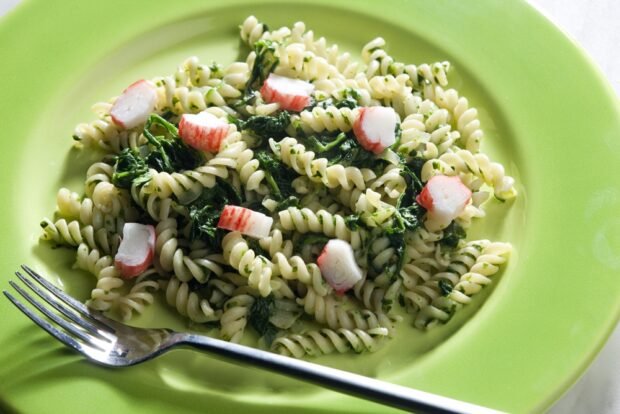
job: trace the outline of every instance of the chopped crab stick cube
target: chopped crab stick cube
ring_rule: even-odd
[[[399,122],[399,118],[393,108],[377,106],[375,107],[365,107],[360,109],[358,117],[354,123],[353,128],[354,133],[358,141],[363,148],[376,154],[383,152],[384,150],[395,143],[396,139],[396,129]]]
[[[120,271],[122,278],[132,278],[137,276],[147,270],[152,263],[154,257],[156,233],[153,225],[145,225],[138,223],[125,223],[123,227],[123,237],[118,250],[115,256],[115,267]]]
[[[215,153],[219,151],[221,145],[229,130],[229,124],[225,121],[207,112],[202,112],[198,114],[184,114],[181,119],[179,125],[179,135],[184,142],[190,146],[199,150]]]
[[[281,109],[299,112],[309,105],[311,101],[311,95],[314,91],[314,87],[311,83],[297,79],[276,75],[272,73],[265,81],[260,91],[261,95],[266,102],[273,103],[278,103]]]
[[[337,239],[332,239],[326,244],[317,260],[318,265],[324,278],[331,287],[340,295],[353,287],[363,277],[362,272],[355,260],[353,249],[350,244],[345,241]]]
[[[218,223],[216,227],[232,231],[237,231],[245,235],[256,238],[263,238],[268,236],[270,232],[273,223],[273,219],[261,213],[256,212],[246,208],[230,205],[226,205],[223,210]]]
[[[157,93],[155,85],[145,80],[140,80],[127,87],[115,101],[110,111],[113,122],[122,128],[129,129],[139,126],[145,123],[151,113],[154,111],[157,100]]]
[[[417,196],[416,201],[426,209],[428,218],[435,221],[443,228],[460,215],[464,211],[472,196],[471,190],[463,184],[458,176],[453,176],[437,175],[430,178],[419,195]]]

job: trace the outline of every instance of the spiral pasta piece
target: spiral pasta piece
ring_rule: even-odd
[[[187,254],[181,246],[180,240],[177,237],[177,224],[175,219],[167,219],[158,223],[155,229],[156,233],[156,242],[155,247],[156,257],[160,267],[165,271],[172,271],[180,281],[187,282],[193,279],[201,283],[205,283],[212,275],[221,275],[223,272],[223,267],[218,263],[219,255],[209,255],[205,250],[195,250]]]
[[[153,293],[159,289],[159,285],[156,281],[144,279],[149,274],[144,272],[133,285],[128,293],[119,297],[116,304],[118,307],[122,320],[126,322],[130,320],[134,314],[134,313],[139,314],[143,313],[145,308],[154,302],[154,298]],[[150,270],[154,273],[156,271]]]
[[[307,134],[329,131],[331,132],[336,131],[348,132],[352,129],[353,125],[359,116],[359,108],[352,109],[344,107],[338,108],[331,106],[324,108],[318,106],[309,111],[303,111],[297,116],[292,119],[292,124],[297,125]]]
[[[177,310],[182,315],[188,317],[192,322],[202,323],[220,320],[221,311],[214,310],[208,300],[200,297],[197,293],[191,290],[188,284],[173,276],[166,284],[165,291],[166,302]]]
[[[247,316],[255,298],[247,294],[240,294],[235,296],[234,296],[225,303],[223,312],[220,319],[220,335],[222,339],[237,343],[241,340],[245,328],[247,324]]]
[[[298,334],[290,335],[278,338],[273,342],[272,349],[281,354],[300,358],[306,355],[312,356],[316,356],[335,352],[342,353],[352,350],[357,353],[368,351],[372,352],[377,350],[380,344],[380,339],[388,335],[388,328],[378,327],[366,331],[359,329],[348,330],[343,328],[335,330],[327,329],[323,329],[316,331],[310,331],[304,334]]]
[[[332,214],[325,210],[320,210],[315,212],[308,208],[303,208],[289,207],[288,209],[278,212],[279,220],[280,224],[284,230],[293,230],[302,233],[312,232],[324,234],[329,237],[333,237],[350,242],[355,239],[351,231],[347,226],[345,222],[345,218],[336,214]]]
[[[97,249],[90,249],[84,242],[78,246],[75,266],[92,274],[97,278],[96,286],[91,292],[91,297],[88,302],[89,306],[96,310],[105,311],[111,310],[116,304],[119,297],[121,297],[119,290],[123,287],[124,283],[118,271],[114,266],[114,260],[110,255],[102,256]]]
[[[298,43],[293,43],[286,45],[279,45],[276,50],[276,55],[280,60],[274,72],[279,75],[309,81],[320,80],[330,78],[338,78],[342,76],[336,67],[330,64],[326,59],[306,50],[305,45]]]
[[[222,246],[224,259],[243,276],[248,277],[248,285],[253,288],[257,289],[262,296],[267,296],[271,292],[273,288],[271,284],[272,268],[271,262],[266,258],[255,253],[243,238],[239,232],[231,232],[226,235],[222,241]]]
[[[419,328],[426,328],[438,322],[447,322],[458,307],[470,303],[472,295],[480,291],[483,286],[492,281],[488,278],[498,272],[499,266],[505,262],[512,248],[509,244],[483,240],[470,243],[459,252],[460,259],[450,266],[447,271],[436,274],[426,283],[405,294],[406,299],[410,300],[418,310],[414,324]],[[466,253],[464,249],[469,249]],[[444,291],[449,288],[449,292]],[[439,284],[443,281],[444,285]]]
[[[481,185],[476,182],[476,178],[493,188],[495,197],[503,200],[515,197],[516,191],[513,178],[505,174],[504,168],[501,164],[491,161],[487,155],[481,153],[475,154],[467,150],[458,150],[455,152],[448,152],[442,155],[437,160],[430,160],[425,163],[422,169],[422,180],[426,181],[436,174],[451,175],[459,175],[464,183],[468,184],[473,191],[477,191]]]
[[[350,330],[354,329],[369,330],[375,328],[382,327],[387,328],[390,333],[393,328],[393,321],[385,314],[381,312],[376,313],[366,309],[344,309],[343,304],[335,300],[333,296],[328,296],[320,295],[310,287],[304,298],[296,300],[303,307],[305,313],[314,317],[317,322],[327,325],[331,329],[337,329],[342,328]]]
[[[432,90],[432,87],[436,85],[446,86],[448,83],[447,74],[450,69],[450,62],[436,62],[429,64],[422,64],[418,66],[411,64],[405,64],[397,61],[384,50],[385,42],[384,38],[378,37],[367,43],[362,50],[362,58],[367,65],[366,76],[371,77],[379,75],[386,75],[391,74],[395,76],[404,74],[408,76],[408,82],[413,89],[419,91],[425,91],[427,88]]]
[[[287,257],[282,252],[278,252],[273,255],[273,264],[272,271],[274,275],[280,275],[286,280],[299,280],[300,282],[312,287],[318,294],[324,296],[330,293],[332,289],[325,281],[318,266],[314,263],[306,263],[301,257],[297,256]]]
[[[479,153],[480,145],[484,135],[480,127],[480,122],[478,118],[478,113],[476,109],[469,106],[468,100],[464,97],[459,97],[458,92],[453,89],[444,90],[438,86],[435,89],[435,100],[439,106],[448,110],[451,112],[456,129],[460,132],[461,138],[460,142],[463,148],[473,153]]]

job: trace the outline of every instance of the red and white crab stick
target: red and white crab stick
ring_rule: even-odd
[[[471,198],[472,194],[471,190],[466,186],[462,182],[458,176],[437,175],[430,178],[424,187],[421,193],[417,196],[416,201],[426,209],[428,218],[436,222],[441,228],[445,228],[450,222],[459,216],[465,209]]]
[[[236,231],[254,238],[261,238],[268,237],[273,223],[273,219],[261,213],[253,211],[249,209],[237,206],[230,205],[226,205],[223,210],[219,220],[217,227],[232,231]]]
[[[355,260],[353,249],[350,244],[345,241],[337,239],[332,239],[326,244],[317,260],[318,265],[324,278],[331,287],[340,295],[353,287],[363,277],[362,272]]]
[[[110,113],[113,122],[122,128],[129,129],[136,127],[145,123],[151,113],[154,111],[157,100],[157,92],[154,84],[145,80],[140,80],[127,87],[116,100],[111,108]]]
[[[260,91],[262,97],[266,102],[273,103],[279,103],[280,109],[300,112],[311,103],[311,95],[314,91],[314,85],[308,82],[302,80],[290,78],[271,73],[265,81]]]
[[[184,114],[181,119],[179,125],[179,135],[184,142],[190,146],[199,150],[210,152],[218,152],[223,141],[227,135],[229,130],[229,124],[225,121],[215,116],[208,112],[204,111],[198,114]]]
[[[400,121],[394,109],[390,107],[375,106],[373,107],[364,107],[360,109],[358,117],[354,123],[353,128],[355,136],[362,147],[371,152],[378,154],[382,152],[387,148],[395,143],[396,139],[396,128]]]
[[[118,250],[115,256],[115,266],[120,272],[122,277],[127,279],[135,277],[147,270],[152,263],[154,255],[156,235],[153,225],[146,225],[138,223],[125,223],[123,227],[123,237]]]

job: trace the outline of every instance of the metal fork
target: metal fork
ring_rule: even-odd
[[[167,329],[146,329],[131,327],[113,320],[86,306],[68,295],[27,266],[21,265],[25,275],[19,271],[15,273],[28,290],[12,281],[8,282],[22,297],[47,318],[43,318],[6,291],[2,291],[10,301],[36,324],[65,345],[77,351],[95,363],[106,366],[123,367],[134,365],[154,358],[177,346],[190,347],[243,364],[252,365],[319,385],[333,390],[401,409],[423,413],[500,413],[491,409],[421,391],[336,369],[196,334],[177,332]],[[43,302],[34,298],[32,292],[41,298]]]

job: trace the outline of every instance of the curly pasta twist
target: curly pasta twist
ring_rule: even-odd
[[[97,249],[91,249],[84,242],[78,246],[75,266],[92,274],[98,279],[95,288],[92,290],[88,305],[94,309],[102,311],[107,311],[113,308],[120,296],[119,290],[123,287],[124,283],[118,271],[114,266],[114,260],[110,255],[102,256]]]
[[[222,339],[237,343],[241,340],[247,323],[247,316],[252,305],[255,299],[251,296],[247,294],[240,294],[235,296],[234,296],[225,303],[223,312],[220,319],[220,335]]]
[[[307,134],[322,132],[326,130],[331,132],[338,131],[347,132],[351,130],[359,115],[359,108],[350,109],[346,107],[338,108],[334,106],[330,106],[326,108],[316,106],[310,111],[304,110],[297,116],[293,116],[291,124],[299,127]]]
[[[411,89],[407,85],[408,76],[403,74],[396,76],[391,75],[379,76],[375,76],[371,78],[368,78],[362,73],[356,75],[352,82],[348,81],[347,84],[354,89],[366,90],[369,94],[371,99],[378,100],[396,99],[405,95],[410,92]]]
[[[282,232],[278,229],[274,229],[268,237],[259,240],[259,244],[263,250],[267,251],[272,258],[278,251],[287,257],[293,255],[293,241],[284,239]]]
[[[261,296],[267,296],[274,289],[271,284],[272,270],[272,264],[268,259],[255,253],[243,238],[239,232],[231,232],[226,235],[222,241],[222,246],[224,259],[243,276],[248,277],[248,285],[253,288],[258,290]]]
[[[366,75],[370,77],[378,75],[386,75],[391,74],[395,76],[405,74],[409,77],[409,81],[411,85],[415,90],[422,91],[427,84],[432,86],[437,85],[445,86],[448,84],[447,73],[450,69],[450,62],[437,62],[430,64],[423,64],[418,66],[411,64],[407,65],[396,61],[384,50],[385,42],[384,38],[378,37],[366,44],[362,50],[362,55],[363,61],[367,64]]]
[[[291,30],[285,26],[274,31],[269,31],[266,25],[260,22],[253,16],[248,16],[240,27],[240,36],[243,42],[252,48],[257,41],[261,39],[266,39],[281,43],[291,35]]]
[[[157,221],[163,221],[173,216],[175,211],[175,204],[176,204],[172,198],[161,198],[157,193],[152,193],[143,185],[132,184],[131,191],[131,196],[135,203],[148,213],[151,218]]]
[[[435,248],[434,244],[443,238],[443,231],[437,231],[431,232],[424,228],[420,227],[412,233],[407,235],[406,239],[405,258],[405,262],[427,257],[431,255],[435,252]]]
[[[151,305],[154,301],[153,293],[159,289],[159,284],[153,280],[145,280],[145,276],[148,276],[148,271],[146,272],[135,282],[128,293],[119,297],[116,304],[118,307],[122,320],[126,322],[130,320],[134,313],[142,314],[146,306]],[[155,272],[152,268],[151,272]]]
[[[324,234],[329,237],[333,237],[350,242],[352,241],[352,233],[347,226],[344,217],[336,214],[332,214],[325,210],[320,210],[315,212],[308,208],[303,208],[289,207],[288,209],[278,212],[279,219],[280,224],[284,230],[292,231],[293,230],[302,233],[312,232]]]
[[[480,184],[476,184],[476,178],[493,188],[495,197],[503,200],[515,197],[516,191],[513,178],[505,174],[504,168],[501,164],[490,161],[489,157],[482,153],[474,154],[467,150],[459,150],[455,152],[447,152],[435,160],[430,160],[425,163],[422,169],[422,180],[426,181],[436,174],[450,175],[459,175],[462,181],[467,185],[475,192],[480,188]]]
[[[400,275],[404,285],[407,289],[411,289],[416,286],[429,280],[433,274],[441,269],[445,269],[450,263],[450,259],[448,254],[442,252],[441,245],[438,245],[435,249],[434,254],[431,256],[414,259],[404,264],[400,272]]]
[[[307,264],[301,257],[297,256],[287,257],[282,252],[278,252],[273,255],[273,266],[272,270],[274,275],[280,275],[286,280],[299,280],[300,282],[313,288],[317,294],[324,296],[331,293],[332,289],[325,281],[318,266],[314,263]]]
[[[261,194],[267,194],[268,190],[266,186],[263,182],[266,176],[264,171],[260,169],[260,164],[258,159],[254,158],[254,153],[250,148],[237,151],[236,168],[241,181],[245,186],[246,190],[251,191],[255,191]]]
[[[173,276],[166,284],[165,291],[166,302],[177,310],[181,315],[186,316],[192,321],[198,323],[210,322],[219,320],[222,312],[214,310],[208,300],[200,297],[197,293],[192,291],[187,283],[182,281]]]
[[[207,80],[205,86],[190,86],[178,85],[174,77],[169,76],[156,79],[155,83],[158,89],[158,100],[157,107],[159,112],[163,112],[170,111],[178,115],[186,113],[197,113],[206,109],[211,106],[217,106],[231,114],[236,113],[233,109],[229,108],[227,100],[233,100],[242,96],[241,91],[221,79],[211,79]]]
[[[268,30],[266,25],[259,22],[255,16],[249,16],[240,26],[240,36],[243,42],[252,47],[263,35]]]
[[[405,180],[401,174],[402,171],[400,166],[390,164],[385,169],[381,175],[373,181],[370,187],[376,191],[383,191],[389,198],[394,199],[398,198],[406,189],[407,185]]]
[[[396,210],[395,207],[381,200],[381,195],[370,189],[368,189],[360,195],[355,205],[354,211],[359,214],[363,222],[369,227],[374,228],[380,226],[389,220],[394,214]]]
[[[305,313],[314,317],[316,321],[322,324],[326,324],[330,329],[337,329],[342,328],[350,330],[355,329],[367,330],[380,327],[387,328],[390,333],[393,328],[393,321],[385,314],[381,312],[375,313],[367,309],[360,310],[354,309],[343,309],[343,304],[336,301],[333,296],[323,296],[318,294],[310,287],[303,299],[297,299],[297,302],[304,307]]]
[[[340,53],[337,45],[328,45],[326,40],[323,36],[315,40],[313,31],[307,31],[304,22],[296,22],[292,27],[289,41],[292,43],[299,43],[304,45],[305,49],[313,53],[318,56],[326,59],[328,63],[336,67],[339,72],[344,76],[348,78],[353,77],[358,71],[359,63],[352,61],[349,53]]]
[[[499,271],[499,265],[506,262],[512,250],[512,246],[508,243],[494,242],[489,242],[478,257],[467,273],[463,274],[455,285],[452,291],[448,294],[448,298],[460,304],[466,304],[471,301],[470,297],[481,290],[482,287],[492,282],[488,277],[493,275]]]
[[[302,335],[296,334],[277,338],[272,345],[272,350],[281,354],[300,358],[306,355],[312,356],[316,356],[335,352],[342,353],[352,350],[357,353],[368,351],[372,352],[377,350],[380,344],[379,340],[388,335],[388,329],[380,327],[367,330],[357,329],[350,330],[341,328],[336,330],[326,329],[322,329],[318,331],[310,331]]]
[[[187,255],[180,246],[179,238],[177,240],[177,224],[175,219],[170,218],[158,223],[155,229],[156,233],[156,241],[155,250],[158,263],[161,268],[165,271],[173,271],[177,278],[183,282],[187,282],[194,279],[201,283],[205,283],[212,274],[219,275],[223,274],[223,269],[217,261],[218,255],[210,255],[206,252],[202,250],[194,250]]]
[[[212,67],[206,66],[200,63],[199,58],[195,56],[191,56],[185,60],[182,64],[178,66],[177,70],[174,75],[174,81],[175,85],[188,87],[201,86],[207,86],[210,79],[218,79],[222,77],[219,68],[215,65]],[[156,86],[164,86],[159,84],[160,78],[155,80]]]
[[[279,45],[276,50],[276,55],[280,60],[274,72],[279,75],[310,81],[332,78],[338,78],[342,77],[337,68],[330,64],[325,58],[317,56],[314,53],[307,51],[304,44],[296,43],[285,45]]]
[[[473,153],[479,153],[480,145],[484,135],[480,127],[480,122],[478,118],[478,113],[476,109],[469,106],[468,100],[464,97],[459,97],[458,92],[453,89],[444,90],[438,86],[435,89],[435,101],[439,106],[448,110],[451,112],[456,129],[460,132],[461,138],[460,142],[463,148]]]
[[[512,248],[509,244],[482,240],[470,243],[465,247],[470,249],[468,253],[459,252],[462,260],[465,255],[469,255],[465,262],[456,264],[451,271],[439,273],[423,285],[415,289],[416,295],[411,292],[405,294],[406,299],[410,300],[419,311],[416,315],[415,326],[419,328],[426,328],[439,322],[447,322],[458,307],[467,304],[471,301],[471,296],[480,291],[483,286],[492,282],[488,277],[497,273],[501,264],[505,263]],[[444,291],[446,284],[442,288],[441,281],[448,284],[451,289],[448,293]]]
[[[60,219],[53,223],[49,219],[45,219],[40,223],[43,230],[42,239],[52,241],[58,244],[70,246],[77,246],[85,242],[90,248],[100,250],[106,254],[115,254],[120,243],[120,235],[117,231],[111,232],[105,228],[96,229],[91,225],[82,226],[77,220],[68,222],[64,219]],[[123,224],[120,224],[121,229]]]
[[[412,308],[415,313],[419,312],[430,306],[434,301],[442,296],[442,292],[440,288],[440,280],[453,286],[459,281],[460,277],[468,271],[473,266],[483,250],[489,243],[485,240],[468,242],[465,246],[454,252],[446,269],[433,274],[428,280],[421,284],[411,285],[405,283],[406,290],[403,294],[404,299]],[[446,320],[450,317],[450,310],[433,309],[433,314],[435,319]],[[425,310],[426,316],[430,310]]]

